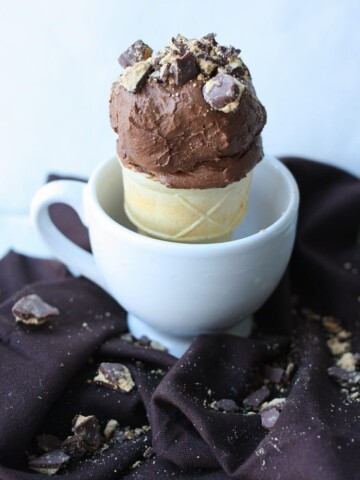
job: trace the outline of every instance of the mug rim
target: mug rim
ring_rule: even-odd
[[[108,226],[127,238],[132,242],[136,242],[140,247],[147,247],[151,249],[158,249],[165,250],[169,252],[189,254],[193,252],[197,255],[218,252],[232,251],[238,249],[240,246],[249,248],[253,246],[257,248],[259,244],[265,243],[288,228],[296,220],[299,206],[299,189],[296,180],[290,171],[281,161],[274,157],[266,154],[262,160],[269,162],[272,167],[280,171],[289,189],[290,199],[285,209],[279,217],[270,225],[265,228],[251,235],[241,238],[219,243],[200,244],[174,242],[145,236],[131,230],[114,220],[101,206],[97,194],[97,187],[99,179],[105,168],[111,164],[119,161],[115,156],[104,161],[98,165],[91,175],[87,184],[86,189],[95,210],[106,222]]]

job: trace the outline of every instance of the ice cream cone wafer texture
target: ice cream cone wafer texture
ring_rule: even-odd
[[[125,210],[129,218],[143,234],[170,241],[202,243],[226,241],[231,238],[231,232],[245,218],[252,170],[263,157],[261,132],[266,122],[266,112],[256,95],[249,71],[239,56],[240,50],[218,44],[213,33],[198,39],[189,40],[180,35],[172,39],[165,48],[156,53],[141,40],[136,41],[118,59],[124,70],[112,86],[110,100],[111,125],[118,135],[117,154],[122,167],[125,197]]]

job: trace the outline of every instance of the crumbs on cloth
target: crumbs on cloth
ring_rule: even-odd
[[[302,309],[302,314],[309,320],[314,320],[320,322],[327,335],[327,345],[336,363],[327,369],[328,374],[336,383],[342,387],[341,391],[346,397],[347,401],[351,403],[356,402],[360,402],[360,354],[351,352],[352,348],[351,343],[351,333],[343,328],[340,320],[332,316],[322,316],[315,313],[308,309]]]
[[[121,427],[117,421],[113,419],[108,420],[102,430],[99,420],[93,415],[86,416],[80,415],[76,415],[72,422],[72,434],[62,441],[54,435],[42,434],[37,436],[37,454],[29,455],[29,460],[28,465],[30,469],[48,475],[53,475],[57,473],[62,469],[70,462],[85,457],[90,457],[95,455],[99,455],[105,451],[112,445],[136,440],[142,437],[145,444],[148,440],[147,434],[150,430],[150,425],[145,425],[133,429],[129,426]],[[145,445],[143,455],[145,459],[155,455],[150,445]]]

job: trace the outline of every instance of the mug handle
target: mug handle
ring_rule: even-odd
[[[55,256],[67,266],[74,275],[83,275],[95,283],[102,288],[106,290],[105,282],[97,268],[93,255],[77,245],[69,239],[56,227],[51,218],[49,212],[50,205],[57,203],[62,203],[67,205],[74,209],[79,216],[82,223],[87,227],[87,223],[84,210],[84,196],[87,183],[74,180],[56,180],[42,186],[36,193],[31,204],[31,217],[34,225],[44,242]]]

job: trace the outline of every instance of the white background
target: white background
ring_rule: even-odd
[[[196,37],[214,31],[221,43],[234,45],[242,49],[242,58],[250,68],[258,95],[268,112],[268,123],[263,134],[266,152],[276,155],[299,155],[338,165],[360,176],[360,2],[356,0],[251,0],[183,0],[179,1],[139,0],[118,1],[114,0],[0,0],[0,215],[26,215],[34,192],[44,181],[48,172],[87,176],[97,164],[115,153],[115,135],[110,128],[108,116],[108,97],[111,84],[121,71],[117,61],[119,54],[140,37],[157,51],[175,34],[181,33],[189,37]]]

